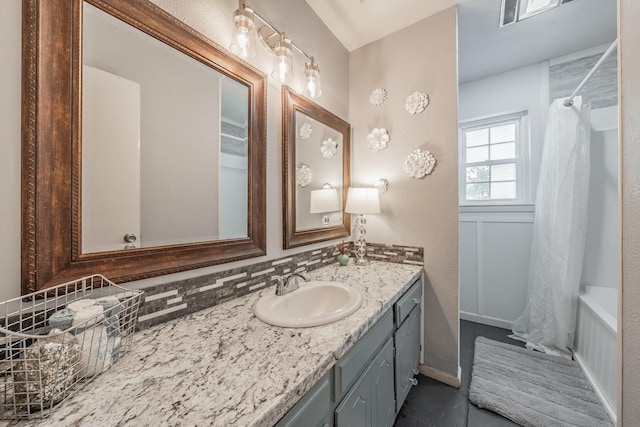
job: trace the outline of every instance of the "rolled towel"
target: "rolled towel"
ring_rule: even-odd
[[[71,326],[78,326],[82,328],[87,328],[96,324],[104,319],[103,307],[99,305],[90,305],[79,311],[77,310]]]
[[[76,312],[79,312],[88,307],[91,306],[95,305],[95,300],[89,299],[81,299],[67,304],[67,308],[72,310]]]
[[[66,330],[72,327],[72,325],[75,315],[75,311],[68,308],[64,308],[55,312],[49,317],[48,322],[49,326],[62,330]]]
[[[117,315],[119,313],[124,309],[124,307],[118,298],[113,296],[98,298],[94,300],[96,305],[101,305],[104,309],[106,317],[107,316]]]
[[[124,307],[118,298],[112,296],[95,299],[95,304],[104,307],[105,318],[104,323],[107,328],[107,332],[110,337],[118,337],[120,334],[120,326],[118,314],[124,309]]]
[[[108,337],[107,328],[102,325],[98,325],[79,333],[76,337],[82,346],[79,370],[79,376],[84,377],[92,377],[105,371],[111,366],[114,348],[116,343],[114,339]]]

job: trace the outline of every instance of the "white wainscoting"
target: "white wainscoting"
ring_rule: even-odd
[[[534,207],[531,205],[518,206],[460,207],[459,224],[460,291],[460,318],[466,320],[509,329],[512,323],[525,309],[527,298],[527,282],[534,214]]]

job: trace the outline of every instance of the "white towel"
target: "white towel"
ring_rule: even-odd
[[[76,312],[82,311],[84,308],[95,305],[95,301],[91,299],[81,299],[67,304],[67,308]]]
[[[106,327],[102,325],[98,325],[75,336],[82,346],[79,370],[79,375],[83,377],[91,377],[101,373],[109,368],[112,363],[112,355],[114,351],[120,344],[120,337],[109,338]]]
[[[103,307],[99,305],[90,305],[81,310],[78,311],[77,310],[71,326],[89,327],[96,324],[104,319],[103,311]]]

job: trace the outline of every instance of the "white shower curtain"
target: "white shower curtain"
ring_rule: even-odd
[[[581,97],[575,97],[573,107],[564,107],[562,99],[556,99],[549,108],[539,181],[536,195],[532,245],[528,282],[529,288],[529,301],[523,313],[513,324],[514,337],[527,342],[527,347],[554,354],[569,353],[573,343],[587,223],[587,211],[589,180],[590,112],[589,105],[583,105]]]

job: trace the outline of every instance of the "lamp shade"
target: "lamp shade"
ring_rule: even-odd
[[[357,188],[349,187],[348,192],[345,210],[346,213],[361,214],[373,214],[380,213],[379,194],[377,188]]]
[[[340,210],[340,206],[337,189],[331,188],[312,190],[310,196],[310,213],[322,213],[338,211]]]
[[[281,34],[281,39],[278,41],[273,49],[274,55],[274,60],[272,73],[272,77],[281,83],[287,83],[293,80],[292,61],[292,45],[290,40],[285,38],[285,34]]]

